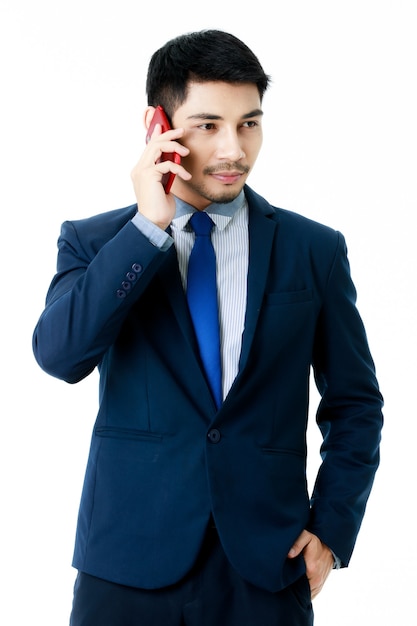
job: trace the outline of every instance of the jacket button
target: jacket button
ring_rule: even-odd
[[[137,274],[141,273],[142,269],[142,265],[138,264],[140,263],[135,263],[132,265],[132,269],[135,274]]]
[[[124,290],[120,289],[118,289],[116,293],[118,298],[122,299],[126,297],[126,292]]]
[[[207,435],[209,442],[215,444],[219,442],[221,438],[221,434],[219,430],[217,429],[211,429],[208,433]]]

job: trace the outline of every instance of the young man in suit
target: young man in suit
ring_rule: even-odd
[[[163,106],[173,128],[164,132],[158,124],[131,175],[138,204],[63,225],[59,242],[58,267],[34,335],[34,352],[41,367],[50,374],[74,384],[98,367],[100,372],[100,406],[94,428],[79,514],[73,565],[78,570],[71,619],[72,626],[121,626],[130,624],[186,626],[305,626],[313,624],[312,600],[319,592],[333,567],[348,566],[379,460],[382,402],[362,321],[357,310],[343,236],[335,230],[271,205],[245,184],[262,145],[262,99],[270,81],[255,55],[236,37],[220,31],[204,31],[177,37],[155,53],[149,64],[145,124],[148,129],[158,104]],[[316,416],[323,436],[322,463],[310,496],[306,478],[306,434],[310,369],[322,398]],[[218,293],[195,302],[200,287],[207,288],[212,278]],[[163,175],[176,174],[170,193],[163,188]],[[162,153],[178,153],[182,163],[161,159]],[[199,328],[211,333],[205,346]],[[214,311],[213,330],[208,316]]]

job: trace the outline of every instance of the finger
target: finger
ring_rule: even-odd
[[[293,558],[299,555],[305,548],[311,540],[311,533],[305,530],[304,529],[296,540],[291,548],[288,553],[288,557]]]
[[[179,176],[184,180],[190,180],[192,176],[183,166],[172,161],[166,160],[156,164],[155,169],[161,176],[170,172],[174,174]]]
[[[189,149],[175,142],[171,142],[157,146],[149,144],[148,145],[142,154],[140,158],[132,170],[132,175],[135,176],[140,172],[146,170],[149,168],[154,168],[156,164],[159,164],[166,161],[161,158],[163,154],[172,154],[177,153],[181,158],[186,156],[189,152]]]
[[[160,158],[162,154],[171,154],[176,153],[183,157],[187,156],[189,154],[190,150],[186,147],[177,142],[171,141],[170,142],[166,142],[155,144],[154,149],[158,148],[159,155],[160,156],[156,158]]]
[[[317,537],[313,536],[312,540],[304,552],[304,555],[306,563],[306,571],[310,586],[313,599],[319,593],[320,593],[327,579],[333,568],[333,556],[330,550],[319,541]]]
[[[172,129],[162,132],[162,127],[160,124],[156,124],[154,130],[148,143],[150,143],[158,140],[159,137],[163,137],[164,140],[172,141],[178,139],[184,135],[184,128],[179,127],[179,128]]]
[[[322,590],[329,574],[330,574],[330,570],[329,572],[323,572],[312,577],[309,577],[307,573],[307,575],[310,586],[311,594],[313,600]]]

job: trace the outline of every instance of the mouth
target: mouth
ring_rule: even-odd
[[[242,177],[247,175],[249,171],[249,166],[246,166],[234,164],[230,164],[230,166],[224,165],[205,169],[204,173],[209,175],[220,183],[230,185],[237,183]]]
[[[212,178],[213,178],[224,184],[234,184],[240,180],[244,173],[240,172],[216,172],[211,174]]]

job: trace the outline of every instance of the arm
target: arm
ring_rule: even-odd
[[[63,224],[58,244],[57,272],[48,291],[45,308],[34,331],[33,346],[35,356],[40,366],[50,374],[74,384],[89,374],[100,362],[103,355],[115,340],[125,319],[132,307],[140,298],[156,271],[167,255],[151,243],[134,225],[130,220],[116,229],[116,233],[105,237],[101,242],[99,232],[108,230],[107,220],[113,219],[110,214],[76,222],[67,222]]]
[[[322,461],[312,495],[311,521],[307,530],[314,534],[340,558],[343,566],[348,566],[379,462],[379,448],[382,424],[382,400],[375,374],[375,370],[362,321],[356,308],[356,291],[351,279],[344,238],[341,236],[329,277],[317,326],[313,364],[317,386],[322,398],[317,413],[317,421],[323,436],[321,451]]]
[[[288,554],[289,559],[303,553],[313,598],[320,592],[335,562],[334,554],[340,559],[342,567],[348,565],[364,514],[366,505],[379,462],[379,447],[382,422],[382,399],[379,390],[363,324],[356,308],[356,292],[351,279],[344,238],[341,236],[327,285],[317,327],[313,364],[317,386],[321,395],[321,401],[317,414],[317,422],[324,438],[321,450],[322,462],[313,491],[310,525],[298,537]]]
[[[190,178],[190,174],[181,166],[170,161],[157,163],[162,151],[176,151],[184,157],[189,151],[174,140],[183,135],[183,129],[178,129],[162,134],[159,124],[131,175],[140,211],[135,217],[113,225],[114,213],[76,222],[64,222],[58,244],[57,272],[48,291],[45,309],[35,329],[33,337],[33,350],[39,365],[50,374],[70,382],[77,382],[89,374],[100,362],[103,355],[114,342],[130,309],[138,300],[159,266],[167,256],[163,253],[173,242],[167,242],[164,232],[175,214],[175,200],[172,194],[166,194],[161,183],[163,174],[169,169],[184,179]]]

